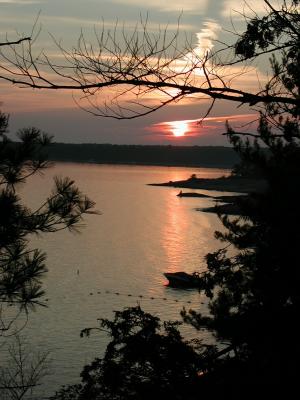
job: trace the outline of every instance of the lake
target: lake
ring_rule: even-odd
[[[50,371],[38,393],[39,398],[48,396],[62,385],[79,381],[79,373],[85,364],[102,355],[108,340],[106,333],[95,333],[89,338],[80,338],[80,330],[86,327],[97,326],[97,318],[113,317],[113,311],[138,304],[144,309],[168,320],[180,319],[179,313],[183,306],[206,311],[206,298],[194,290],[180,290],[167,287],[163,272],[183,270],[189,272],[205,270],[204,255],[221,246],[212,233],[217,229],[222,229],[220,222],[215,214],[198,212],[194,208],[205,207],[213,204],[213,200],[203,198],[180,198],[175,195],[180,191],[176,188],[147,186],[146,184],[187,179],[194,173],[199,177],[217,177],[228,174],[229,170],[197,168],[80,164],[58,163],[42,176],[33,177],[21,190],[27,204],[33,208],[38,206],[51,190],[53,175],[68,176],[75,180],[80,189],[96,202],[96,207],[102,214],[87,216],[84,220],[84,225],[78,235],[65,231],[32,238],[31,246],[40,248],[46,252],[49,271],[44,283],[48,308],[38,308],[30,314],[28,322],[22,333],[34,350],[49,350],[52,358]],[[183,325],[182,331],[187,337],[200,334]],[[204,193],[219,194],[215,192],[200,191]]]

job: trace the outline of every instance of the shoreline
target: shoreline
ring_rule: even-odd
[[[261,192],[265,190],[266,184],[262,179],[244,178],[236,177],[228,176],[230,177],[210,178],[190,178],[186,180],[180,181],[172,181],[161,183],[151,183],[147,185],[154,186],[162,186],[180,188],[192,189],[207,190],[216,191],[231,192],[240,193]]]
[[[106,162],[92,161],[94,160],[89,161],[71,160],[62,160],[58,159],[48,158],[48,161],[52,163],[71,163],[80,164],[103,165],[112,165],[120,166],[118,165],[133,166],[145,166],[162,167],[173,168],[171,167],[186,168],[198,168],[213,169],[228,170],[228,173],[233,169],[225,165],[215,164],[217,165],[198,164],[194,164],[172,163],[164,163],[142,162],[116,162],[114,161],[110,162],[104,161]],[[163,184],[152,184],[159,186]]]
[[[161,186],[178,188],[195,189],[212,191],[229,192],[236,193],[231,195],[224,195],[218,196],[192,192],[182,192],[182,189],[176,196],[182,198],[188,197],[199,198],[210,198],[217,202],[213,206],[201,208],[196,208],[196,211],[199,211],[223,215],[242,216],[243,212],[238,203],[238,198],[242,197],[242,198],[246,199],[250,193],[257,192],[255,193],[263,192],[266,188],[266,182],[261,179],[245,178],[229,176],[230,177],[212,178],[198,178],[192,177],[184,181],[171,181],[163,183],[158,183],[148,184],[151,186]]]

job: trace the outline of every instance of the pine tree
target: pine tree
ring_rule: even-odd
[[[31,210],[23,204],[18,191],[20,184],[24,184],[29,177],[46,169],[50,165],[47,161],[45,150],[51,141],[50,137],[34,127],[19,130],[17,134],[19,140],[13,143],[7,136],[9,119],[7,115],[0,112],[0,303],[1,317],[0,335],[7,335],[11,328],[14,319],[5,319],[3,314],[7,308],[13,306],[17,309],[27,313],[30,307],[46,304],[41,300],[44,294],[42,287],[42,280],[47,270],[45,262],[47,255],[38,249],[29,249],[29,237],[33,234],[56,232],[63,229],[75,229],[84,214],[93,213],[94,203],[79,191],[72,180],[65,178],[55,178],[54,189],[47,199],[35,210]]]

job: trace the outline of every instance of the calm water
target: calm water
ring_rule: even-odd
[[[61,384],[76,382],[83,365],[102,354],[108,339],[104,333],[98,333],[89,338],[79,338],[81,328],[96,326],[98,317],[111,317],[114,311],[140,303],[143,308],[166,319],[178,319],[180,310],[183,306],[205,310],[205,299],[193,290],[177,290],[166,287],[162,272],[183,270],[190,272],[205,269],[204,255],[220,245],[213,237],[213,231],[222,227],[215,214],[196,212],[195,208],[212,204],[212,200],[196,198],[177,198],[178,189],[147,186],[147,183],[186,179],[193,173],[203,177],[216,177],[229,173],[225,170],[165,167],[119,166],[76,164],[58,164],[42,177],[34,177],[23,188],[24,198],[34,209],[49,193],[54,175],[68,176],[75,180],[78,186],[97,203],[97,209],[103,214],[85,217],[85,225],[80,234],[61,232],[47,235],[40,238],[32,237],[32,246],[37,246],[47,252],[47,263],[49,270],[45,283],[49,308],[40,308],[30,315],[29,321],[23,332],[34,348],[51,350],[52,372],[45,380],[39,396],[52,394]],[[194,334],[189,327],[183,327],[183,332],[188,336]]]

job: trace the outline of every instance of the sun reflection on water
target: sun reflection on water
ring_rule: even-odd
[[[180,204],[180,199],[175,195],[175,191],[170,191],[170,198],[165,207],[166,223],[163,225],[161,235],[161,243],[169,261],[168,272],[176,272],[180,267],[182,271],[188,267],[185,264],[189,250],[189,243],[185,240],[188,236],[189,224],[188,210]]]

